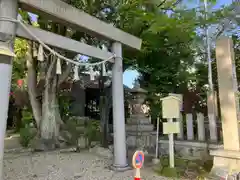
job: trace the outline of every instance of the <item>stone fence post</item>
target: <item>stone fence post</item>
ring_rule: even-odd
[[[180,132],[181,133],[177,134],[177,138],[180,140],[183,140],[184,138],[184,133],[183,129],[184,131],[183,127],[184,129],[183,122],[183,116],[181,112],[180,114],[180,118],[176,120],[179,122],[179,126]]]
[[[186,118],[187,130],[187,140],[194,140],[194,136],[193,125],[193,115],[189,113],[190,114],[186,114]]]
[[[204,115],[202,113],[198,113],[197,116],[197,129],[198,133],[197,131],[198,136],[198,140],[201,141],[205,141],[205,132],[204,119]]]

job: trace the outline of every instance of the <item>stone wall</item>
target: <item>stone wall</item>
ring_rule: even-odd
[[[183,114],[180,119],[175,120],[180,123],[180,133],[176,134],[174,142],[175,142],[175,153],[178,155],[187,159],[206,159],[210,158],[209,151],[210,150],[220,149],[223,148],[220,136],[218,140],[211,143],[207,143],[211,140],[211,133],[209,133],[209,124],[208,120],[204,117],[202,113],[197,113],[195,117],[193,114]],[[137,149],[141,149],[151,154],[155,155],[156,141],[156,132],[153,131],[153,127],[149,120],[145,117],[133,114],[128,120],[126,126],[127,146],[131,149],[133,148]],[[159,136],[159,148],[158,152],[160,156],[163,155],[168,154],[168,137]],[[220,123],[217,127],[219,131],[221,126]]]
[[[204,142],[194,141],[187,141],[175,140],[174,143],[175,147],[174,145],[176,155],[178,155],[184,158],[189,159],[199,159],[204,160],[202,159],[207,159],[211,158],[209,154],[209,150],[222,149],[224,145],[220,144],[216,144]],[[168,152],[168,140],[159,139],[159,154],[162,155],[167,154]]]
[[[154,153],[155,146],[156,142],[156,138],[154,134],[150,132],[134,132],[128,131],[126,132],[127,138],[127,147],[130,149],[140,148],[141,147],[145,149],[142,149],[149,152],[147,153]]]
[[[220,142],[219,144],[215,143],[210,143],[198,141],[179,140],[175,140],[174,142],[175,154],[184,158],[189,159],[202,159],[200,160],[206,159],[210,159],[211,157],[209,153],[209,150],[223,149],[223,146]],[[137,147],[137,141],[140,140],[142,144],[142,145],[147,152],[152,155],[155,155],[156,141],[156,132],[140,132],[137,136],[136,132],[127,132],[127,145],[128,149],[133,149]],[[158,152],[159,156],[168,154],[168,147],[169,149],[168,139],[160,139],[159,141],[159,145]]]

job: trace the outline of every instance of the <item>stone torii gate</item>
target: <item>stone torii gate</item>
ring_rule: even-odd
[[[85,32],[103,39],[107,39],[113,42],[112,45],[112,52],[107,52],[102,50],[74,40],[30,26],[26,27],[43,42],[48,45],[93,57],[103,60],[115,55],[114,61],[112,80],[113,109],[114,127],[114,157],[113,168],[117,170],[123,170],[128,167],[126,156],[126,143],[125,130],[123,85],[122,58],[122,45],[123,45],[134,50],[140,50],[142,41],[138,38],[133,36],[114,27],[110,24],[103,22],[98,19],[87,14],[82,11],[71,6],[59,0],[0,0],[0,18],[6,18],[17,19],[18,11],[18,6],[24,10],[44,16],[51,20],[64,24],[77,30]],[[0,70],[1,74],[0,79],[1,84],[0,93],[1,104],[0,113],[0,179],[2,176],[2,165],[4,146],[4,139],[5,135],[8,110],[10,86],[11,85],[12,67],[13,58],[12,57],[0,54]],[[16,35],[17,36],[31,40],[35,40],[32,36],[23,29],[18,23],[0,20],[0,42],[7,42],[11,41],[11,49],[13,46],[13,41]]]

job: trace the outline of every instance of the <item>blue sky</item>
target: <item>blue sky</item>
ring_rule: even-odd
[[[126,70],[123,75],[123,81],[124,85],[128,86],[128,87],[132,88],[134,81],[138,76],[138,72],[135,70]]]

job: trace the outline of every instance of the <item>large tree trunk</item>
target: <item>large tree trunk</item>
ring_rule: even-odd
[[[40,137],[45,148],[50,149],[54,149],[58,143],[59,131],[61,120],[58,104],[57,97],[57,85],[58,85],[57,81],[58,77],[55,73],[56,59],[53,59],[49,67],[45,80],[45,86],[43,94],[42,111],[42,118],[40,126]]]
[[[38,75],[37,70],[37,63],[36,59],[33,59],[32,52],[32,44],[33,43],[29,42],[29,48],[27,56],[28,78],[28,91],[33,112],[34,118],[36,121],[38,132],[38,140],[36,145],[36,149],[41,150],[46,150],[50,148],[55,148],[58,143],[59,132],[60,126],[63,122],[62,122],[59,110],[57,95],[57,90],[61,83],[65,81],[71,72],[72,64],[65,65],[65,70],[60,76],[56,75],[56,57],[52,58],[40,63],[40,69],[39,74],[40,81],[37,80]],[[64,36],[67,32],[67,28],[64,26],[60,26],[56,23],[51,24],[53,32],[60,34]],[[46,21],[42,24],[45,28],[49,26],[49,22]],[[39,96],[40,98],[42,95],[42,102],[36,98]],[[69,56],[74,56],[71,52]],[[44,87],[41,83],[45,83]]]
[[[26,56],[28,72],[27,77],[27,84],[29,97],[33,113],[34,117],[34,118],[36,122],[37,129],[39,129],[42,116],[41,111],[41,105],[38,99],[37,98],[38,95],[37,90],[37,76],[36,65],[36,61],[37,60],[33,59],[32,52],[32,44],[33,43],[29,42],[29,48]]]
[[[52,90],[57,87],[56,84],[56,79],[55,77],[52,84],[46,84],[45,90],[44,91],[42,107],[42,113],[43,115],[40,128],[40,136],[42,141],[47,149],[51,149],[55,148],[58,144],[59,130],[61,119],[59,111],[58,104],[56,97],[56,90]]]

